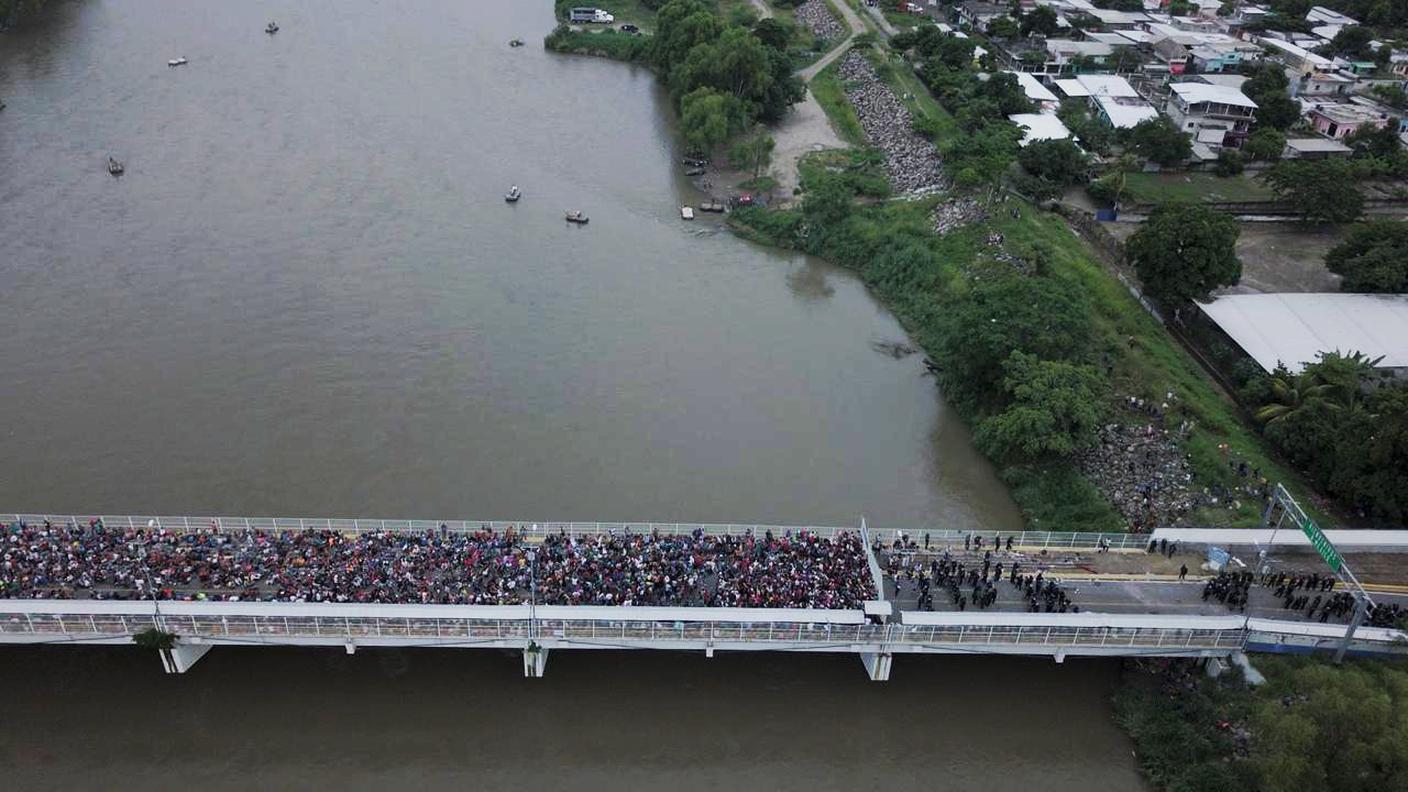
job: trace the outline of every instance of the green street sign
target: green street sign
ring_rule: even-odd
[[[1300,527],[1320,556],[1333,571],[1339,573],[1343,565],[1343,559],[1322,531],[1314,523],[1308,520]]]

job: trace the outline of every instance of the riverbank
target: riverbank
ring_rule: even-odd
[[[1322,658],[1257,655],[1251,660],[1266,682],[1253,689],[1244,682],[1240,669],[1233,667],[1216,680],[1208,678],[1195,660],[1127,661],[1114,701],[1116,719],[1134,739],[1140,768],[1156,789],[1183,792],[1212,792],[1231,789],[1373,791],[1402,788],[1408,763],[1408,741],[1402,738],[1408,726],[1408,664],[1379,661],[1348,661],[1339,667]]]
[[[1078,530],[1110,530],[1182,523],[1252,525],[1259,521],[1261,480],[1297,482],[1291,471],[1272,460],[1233,404],[1101,263],[1096,253],[1061,220],[1011,196],[994,201],[984,193],[915,197],[877,205],[845,206],[825,217],[808,217],[806,192],[802,208],[788,212],[747,211],[733,215],[734,228],[749,239],[818,254],[857,271],[926,351],[949,398],[983,439],[985,425],[993,436],[1014,398],[1004,377],[1004,360],[1013,349],[1043,348],[1041,356],[1068,359],[1094,383],[1100,430],[1088,444],[1021,457],[990,441],[987,449],[1032,527]],[[867,136],[864,113],[893,115],[897,101],[937,137],[940,150],[960,134],[951,117],[911,76],[883,62],[868,79],[857,79],[859,56],[849,56],[850,74],[823,103],[836,127],[887,154],[891,167],[905,167],[909,141],[886,133],[878,116]],[[956,314],[994,326],[995,344],[985,351],[971,329],[954,325]],[[1049,303],[1054,315],[1029,317],[1030,327],[1010,327],[1023,320],[1009,312],[1032,301]],[[1044,344],[1038,337],[1056,330],[1070,337],[1060,344]],[[1009,293],[997,298],[987,284],[1005,282]],[[1030,430],[1063,419],[1048,412]],[[877,102],[873,96],[887,87],[895,96]],[[846,90],[866,96],[857,106]]]

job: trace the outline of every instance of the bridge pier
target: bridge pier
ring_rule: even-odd
[[[184,674],[211,649],[211,644],[179,643],[170,649],[160,650],[159,652],[164,670],[169,674]]]
[[[549,650],[531,642],[525,649],[523,654],[524,664],[524,673],[526,678],[540,678],[544,676]]]
[[[889,681],[893,658],[890,652],[882,651],[874,653],[860,653],[860,657],[871,681]]]

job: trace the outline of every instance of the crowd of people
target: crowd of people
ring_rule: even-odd
[[[1254,584],[1270,591],[1272,597],[1286,610],[1299,614],[1306,619],[1326,623],[1332,620],[1346,622],[1352,617],[1355,606],[1355,595],[1348,591],[1336,591],[1338,580],[1332,575],[1315,572],[1280,572],[1266,571],[1260,574],[1245,570],[1232,572],[1223,570],[1205,582],[1202,594],[1203,601],[1215,600],[1226,605],[1233,612],[1246,613]],[[1378,627],[1399,627],[1408,616],[1408,610],[1395,603],[1380,603],[1366,607],[1364,625]]]
[[[984,609],[994,606],[999,598],[998,584],[1003,580],[1005,570],[1008,584],[1013,587],[1028,612],[1063,613],[1081,611],[1057,580],[1046,578],[1044,571],[1024,573],[1020,561],[1009,557],[1006,567],[1000,558],[995,560],[992,549],[984,550],[980,565],[975,557],[966,562],[946,551],[930,560],[929,565],[902,563],[903,556],[896,552],[888,557],[887,571],[894,582],[896,598],[905,597],[907,587],[913,592],[918,610],[934,611],[933,593],[936,588],[946,592],[954,608],[964,612],[970,604],[976,608]],[[1000,548],[1000,541],[994,540],[993,545]]]
[[[857,535],[841,533],[831,539],[810,533],[756,536],[626,534],[576,537],[557,532],[538,540],[515,530],[454,532],[444,528],[420,532],[376,531],[347,534],[328,530],[272,531],[210,528],[174,530],[160,526],[111,528],[96,519],[85,524],[15,523],[0,527],[0,598],[64,598],[436,604],[686,605],[791,608],[855,608],[874,595],[865,552]]]

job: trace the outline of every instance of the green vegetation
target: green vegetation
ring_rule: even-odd
[[[599,31],[571,29],[565,25],[560,25],[544,39],[544,45],[548,50],[570,54],[578,54],[609,58],[629,62],[644,61],[649,45],[646,37],[623,33],[609,27]]]
[[[809,84],[810,91],[827,116],[839,137],[852,145],[860,146],[865,144],[865,136],[858,118],[846,97],[843,83],[837,75],[837,64],[833,63],[816,75]]]
[[[1127,256],[1151,296],[1168,305],[1180,305],[1193,300],[1205,300],[1214,289],[1238,283],[1241,276],[1241,265],[1234,246],[1241,231],[1233,218],[1203,205],[1189,202],[1173,202],[1160,205],[1130,238],[1126,246]]]
[[[1368,174],[1359,161],[1335,160],[1296,160],[1280,162],[1266,173],[1264,178],[1280,199],[1294,207],[1306,223],[1346,223],[1355,221],[1362,215],[1364,200],[1357,183]]]
[[[1354,228],[1346,239],[1326,254],[1326,264],[1329,271],[1342,276],[1341,290],[1349,292],[1378,292],[1399,294],[1408,293],[1408,225],[1401,222],[1379,221]]]
[[[1221,178],[1205,173],[1194,172],[1177,174],[1133,172],[1125,174],[1125,187],[1130,198],[1140,203],[1155,204],[1172,201],[1246,202],[1273,201],[1275,196],[1271,189],[1256,178],[1245,176]]]
[[[1088,180],[1089,161],[1083,151],[1069,140],[1034,141],[1019,153],[1018,161],[1029,176],[1017,182],[1018,189],[1025,194],[1036,199],[1054,198],[1061,194],[1065,187],[1083,183]]]
[[[1251,134],[1246,141],[1243,148],[1243,153],[1252,160],[1274,161],[1279,159],[1286,146],[1286,136],[1280,131],[1272,127],[1262,127]]]
[[[1308,472],[1315,483],[1325,491],[1368,517],[1400,523],[1408,518],[1408,386],[1383,381],[1373,369],[1375,362],[1354,351],[1322,353],[1320,359],[1293,376],[1283,366],[1273,374],[1254,377],[1241,389],[1245,400],[1260,406],[1255,415],[1264,425],[1264,436],[1295,464]]]
[[[137,633],[132,636],[134,643],[139,647],[164,651],[169,651],[175,647],[179,639],[177,634],[163,631],[155,627],[152,627]]]
[[[1264,655],[1255,657],[1257,667],[1267,678],[1266,684],[1254,690],[1226,675],[1220,680],[1207,679],[1188,661],[1154,661],[1150,671],[1127,669],[1114,701],[1117,719],[1135,740],[1140,767],[1156,788],[1170,792],[1302,792],[1306,790],[1335,790],[1339,792],[1373,792],[1408,789],[1408,668],[1397,662],[1351,661],[1336,667],[1322,659]]]
[[[1151,161],[1164,166],[1178,165],[1187,160],[1192,154],[1191,139],[1179,129],[1164,115],[1141,122],[1128,132],[1128,145],[1134,152]]]
[[[846,150],[825,150],[806,154],[799,160],[799,173],[801,186],[804,191],[832,180],[839,180],[851,194],[865,198],[884,198],[890,195],[890,186],[881,166],[883,158],[879,151],[871,148],[861,148]]]

